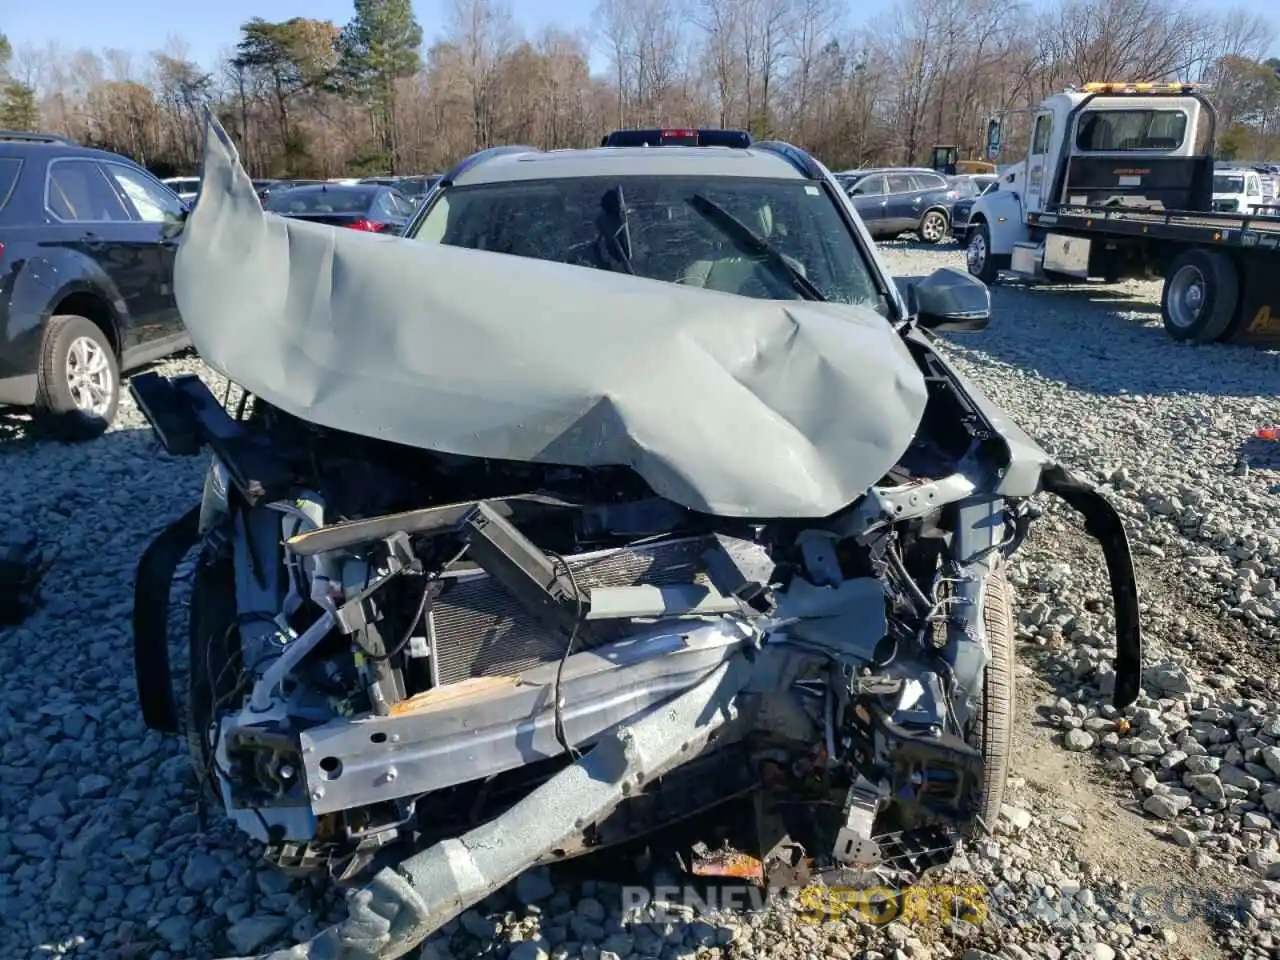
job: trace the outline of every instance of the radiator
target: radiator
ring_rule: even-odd
[[[514,674],[542,663],[558,660],[564,653],[568,637],[540,622],[497,582],[481,571],[443,576],[443,590],[434,603],[427,620],[435,683],[451,684],[471,677]],[[707,582],[700,555],[714,543],[713,537],[689,537],[565,557],[580,588],[645,584],[659,586]],[[619,638],[628,628],[628,622],[595,621],[591,627],[597,643]],[[579,640],[574,649],[586,649],[588,645]]]

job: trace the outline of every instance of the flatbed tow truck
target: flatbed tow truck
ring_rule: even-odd
[[[1280,347],[1280,214],[1274,206],[1260,206],[1245,214],[1212,211],[1213,148],[1216,114],[1196,84],[1094,83],[1047,98],[1036,109],[1026,158],[1001,175],[1000,189],[976,199],[964,239],[969,273],[993,285],[1006,273],[1023,280],[1065,283],[1163,277],[1161,312],[1165,330],[1174,339],[1199,343],[1230,342]],[[992,118],[988,130],[988,153],[1000,153],[1000,118]]]

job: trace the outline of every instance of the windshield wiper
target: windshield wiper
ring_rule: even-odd
[[[797,291],[807,300],[825,302],[827,298],[816,285],[773,245],[724,208],[699,193],[686,200],[693,209],[714,225],[739,246],[749,252],[762,256],[773,266],[779,269]]]
[[[627,215],[626,202],[621,185],[617,185],[606,192],[601,199],[601,211],[597,218],[596,224],[607,255],[627,272],[632,275],[636,274],[632,259],[632,246]]]

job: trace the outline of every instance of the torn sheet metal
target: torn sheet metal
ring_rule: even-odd
[[[926,389],[922,375],[892,324],[871,309],[840,304],[758,300],[573,266],[341,229],[265,214],[224,130],[210,118],[200,197],[184,228],[175,269],[175,293],[184,322],[205,362],[272,405],[324,426],[446,453],[579,466],[629,465],[660,495],[701,512],[740,517],[822,517],[838,511],[879,481],[906,449],[925,409]]]

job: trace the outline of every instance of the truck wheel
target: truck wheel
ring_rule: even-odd
[[[41,346],[34,414],[41,427],[60,439],[74,441],[91,439],[102,434],[114,420],[121,393],[120,372],[113,348],[101,329],[86,318],[75,315],[53,315],[47,322]]]
[[[927,243],[937,245],[945,239],[948,229],[948,218],[941,210],[931,210],[926,212],[922,218],[917,232],[919,239]]]
[[[1210,343],[1220,340],[1229,330],[1239,308],[1239,277],[1234,263],[1223,251],[1194,248],[1186,251],[1174,260],[1167,270],[1162,293],[1161,312],[1166,331],[1174,340]]]
[[[989,229],[985,220],[970,228],[966,250],[967,265],[969,273],[989,285],[997,282],[999,275],[999,258],[992,254]]]

